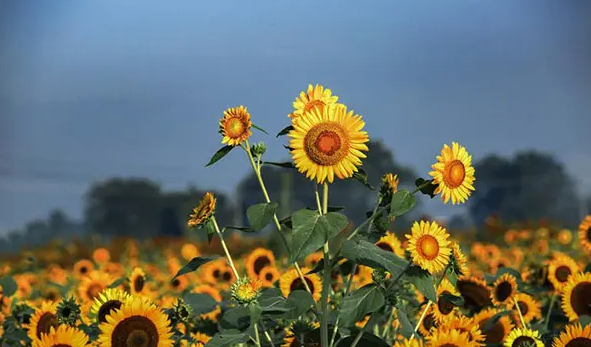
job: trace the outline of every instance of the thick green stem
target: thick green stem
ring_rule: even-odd
[[[549,324],[551,315],[553,308],[557,296],[558,295],[554,294],[551,299],[546,317],[545,322],[545,328],[547,331]]]
[[[257,323],[255,323],[253,327],[254,329],[255,334],[256,344],[258,347],[261,347],[259,334],[258,329]]]
[[[328,323],[330,311],[329,308],[331,276],[330,255],[328,239],[324,245],[323,250],[324,256],[323,258],[324,266],[321,299],[321,308],[322,312],[321,319],[321,337],[322,347],[329,347],[328,327]],[[323,193],[322,214],[328,214],[328,183],[324,183],[323,188]]]

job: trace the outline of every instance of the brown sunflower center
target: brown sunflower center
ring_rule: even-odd
[[[174,288],[178,288],[180,286],[181,282],[179,279],[175,279],[171,281],[171,286]]]
[[[458,344],[451,343],[447,343],[439,346],[442,347],[462,347],[457,345]]]
[[[53,313],[47,312],[40,317],[40,318],[38,322],[36,330],[36,334],[38,338],[41,338],[41,334],[48,334],[50,331],[51,327],[56,328],[59,326],[57,317]]]
[[[305,111],[309,111],[315,108],[318,108],[320,111],[325,105],[325,103],[321,100],[310,100],[307,104],[306,102],[305,108],[304,106]]]
[[[431,313],[427,314],[424,319],[422,324],[426,331],[430,331],[432,327],[433,328],[437,326],[437,324],[434,315]]]
[[[140,275],[136,277],[133,283],[134,283],[134,289],[136,292],[140,292],[143,290],[145,282],[145,280],[143,276]]]
[[[85,266],[81,266],[79,272],[82,274],[86,274],[88,272],[88,268]]]
[[[505,330],[503,324],[498,320],[485,334],[485,344],[498,344],[502,343],[505,337]],[[485,327],[489,319],[486,319],[480,323],[480,327]]]
[[[525,316],[526,316],[529,311],[529,306],[525,303],[521,301],[517,301],[517,304],[522,315]]]
[[[290,286],[290,292],[297,290],[305,290],[305,287],[303,283],[299,277],[295,279],[294,279]],[[313,293],[315,292],[314,285],[312,281],[306,277],[305,278],[306,282],[311,292]]]
[[[447,315],[453,311],[454,307],[454,306],[450,301],[446,299],[445,294],[452,294],[448,291],[444,291],[438,299],[437,305],[439,310],[443,315]]]
[[[434,236],[430,235],[424,235],[419,238],[417,245],[417,249],[420,255],[428,260],[432,260],[436,258],[439,253],[439,245],[437,240]]]
[[[394,253],[394,250],[388,243],[384,242],[378,242],[376,245],[381,249],[390,252]]]
[[[587,315],[591,315],[591,282],[581,282],[574,287],[571,294],[571,298],[570,302],[573,309],[578,316]]]
[[[308,131],[304,139],[305,152],[313,162],[320,165],[327,166],[335,165],[343,160],[347,155],[349,146],[346,131],[340,124],[333,122],[317,124]]]
[[[122,305],[121,301],[117,300],[109,300],[100,306],[100,307],[97,314],[99,322],[103,323],[107,322],[106,317],[108,315],[114,310],[119,309]]]
[[[159,342],[159,336],[157,328],[151,320],[143,316],[130,316],[118,323],[111,336],[111,341],[112,347],[157,347]]]
[[[263,268],[271,264],[270,259],[266,256],[258,256],[254,262],[253,267],[254,272],[258,275]]]
[[[569,277],[572,273],[569,267],[565,266],[561,266],[557,268],[555,272],[555,276],[558,281],[562,283],[567,282],[567,281]]]
[[[94,299],[106,288],[100,283],[93,283],[89,285],[87,291],[86,290],[87,295],[90,299]]]
[[[565,346],[566,347],[591,347],[591,339],[586,337],[576,337],[568,342]]]
[[[226,135],[231,138],[239,138],[244,132],[246,127],[243,121],[239,118],[231,118],[226,121],[225,132],[226,130]]]
[[[222,275],[222,279],[225,281],[230,281],[232,278],[232,273],[229,271],[224,271]]]
[[[511,283],[507,282],[508,281],[504,281],[500,283],[495,287],[495,297],[499,302],[503,302],[508,299],[511,295],[513,287],[512,287]]]
[[[443,176],[443,180],[446,185],[451,188],[455,188],[460,187],[464,180],[466,173],[464,164],[459,160],[453,160],[445,165]]]
[[[536,340],[531,337],[527,336],[520,336],[515,339],[511,345],[511,347],[526,347],[535,346],[536,344]]]
[[[591,242],[591,226],[587,229],[586,233],[586,237],[588,242]]]
[[[68,344],[63,344],[62,343],[58,344],[52,345],[52,347],[72,347],[72,345]]]
[[[221,271],[219,269],[215,269],[212,274],[215,279],[216,277],[216,279],[220,277],[221,275]]]
[[[268,281],[272,281],[274,277],[272,273],[266,273],[265,275],[265,279]]]

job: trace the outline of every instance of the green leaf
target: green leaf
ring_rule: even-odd
[[[264,313],[282,313],[287,312],[295,308],[292,306],[288,306],[286,299],[282,295],[279,289],[275,288],[269,288],[262,291],[260,296],[258,302],[261,308]]]
[[[591,272],[591,262],[587,264],[584,270],[584,272]]]
[[[291,309],[280,317],[283,319],[288,320],[296,320],[302,315],[306,313],[315,303],[313,299],[312,295],[305,290],[293,290],[287,299],[287,307]]]
[[[399,332],[403,337],[408,338],[414,333],[414,328],[408,317],[405,308],[400,303],[397,307],[396,316],[397,317],[401,327]]]
[[[116,280],[109,285],[108,288],[114,288],[118,287],[128,279],[125,277],[121,277]]]
[[[436,197],[435,191],[438,186],[437,184],[433,184],[434,180],[430,180],[426,180],[422,178],[418,178],[415,182],[415,185],[418,189],[421,185],[426,184],[424,187],[419,190],[423,194],[428,195],[432,198]],[[428,182],[427,181],[431,182],[427,184],[426,183]]]
[[[18,286],[16,282],[13,277],[9,276],[2,276],[4,277],[0,277],[0,287],[2,288],[4,296],[9,297],[15,294],[18,289]]]
[[[256,324],[260,321],[262,314],[262,310],[258,303],[254,302],[252,302],[252,303],[248,305],[248,308],[250,316],[250,324],[252,325]]]
[[[218,304],[210,295],[204,294],[188,293],[183,296],[183,299],[187,305],[189,305],[193,310],[194,314],[198,315],[200,314],[207,313],[213,311]]]
[[[410,211],[414,207],[416,202],[415,197],[406,190],[402,190],[393,194],[390,207],[389,217],[395,217],[403,215]]]
[[[381,268],[391,273],[392,277],[396,277],[407,267],[408,263],[407,261],[400,258],[393,253],[383,250],[374,244],[364,240],[349,240],[344,242],[341,251],[342,256],[355,263],[371,267],[372,268]]]
[[[235,147],[233,146],[226,145],[218,150],[211,158],[209,162],[206,166],[207,167],[212,165],[223,158],[225,156]]]
[[[201,266],[209,262],[218,258],[218,256],[211,256],[207,257],[195,257],[179,270],[176,274],[172,279],[173,280],[182,275],[195,271]]]
[[[362,320],[367,314],[375,312],[381,308],[385,304],[385,299],[383,295],[376,286],[375,284],[369,284],[357,290],[350,295],[342,299],[342,301],[339,313],[340,320],[339,322],[340,326],[349,327],[354,326],[356,322]]]
[[[293,225],[291,247],[290,262],[294,262],[314,252],[323,246],[328,240],[342,231],[348,223],[347,217],[340,213],[332,212],[325,215],[321,215],[317,212],[303,209],[293,213],[291,220]]]
[[[266,164],[280,167],[285,168],[289,168],[294,169],[295,167],[295,165],[291,162],[272,162],[264,161],[263,164]]]
[[[247,210],[246,214],[252,229],[256,231],[260,231],[270,223],[273,217],[278,206],[277,202],[271,202],[267,203],[261,203],[250,206]]]
[[[249,227],[239,227],[231,226],[227,226],[224,228],[228,229],[240,231],[249,233],[251,232],[255,232],[255,230]]]
[[[457,287],[458,276],[459,275],[455,273],[451,267],[447,267],[446,273],[446,277],[449,281],[454,287]]]
[[[591,325],[591,316],[589,315],[581,315],[579,318],[579,320],[580,324],[584,327],[588,325]]]
[[[391,345],[379,337],[373,334],[366,330],[358,342],[357,346],[362,347],[390,347]],[[336,347],[351,347],[357,335],[357,333],[354,334],[341,339],[336,343],[335,342]]]
[[[212,219],[211,219],[206,222],[205,227],[207,234],[208,240],[208,244],[211,244],[211,241],[216,233],[215,225],[214,224]]]
[[[368,176],[366,172],[361,168],[359,168],[358,171],[353,173],[352,179],[353,179],[361,183],[369,189],[371,190],[375,190],[375,188],[369,184],[368,180]]]
[[[268,135],[268,132],[258,126],[253,123],[252,124],[251,123],[252,127]]]
[[[324,270],[324,259],[320,259],[316,264],[313,269],[308,272],[308,274],[318,273]],[[331,259],[331,265],[330,263],[331,270],[340,260],[344,259],[344,257],[340,255]]]
[[[294,130],[294,127],[290,125],[280,131],[276,136],[276,137],[280,137],[281,136],[286,135],[292,130]]]
[[[233,346],[249,341],[249,336],[245,333],[237,330],[231,329],[233,330],[226,330],[218,333],[211,338],[203,347],[224,347]]]
[[[229,330],[234,329],[243,331],[247,329],[251,326],[251,316],[250,312],[248,308],[244,306],[237,306],[239,307],[232,308],[224,312],[221,319],[220,324],[221,328],[225,330]]]
[[[465,304],[464,300],[461,296],[457,296],[452,294],[446,293],[444,293],[439,296],[438,300],[445,303],[449,303],[452,305],[457,307],[461,307]]]
[[[434,285],[433,276],[427,271],[415,265],[408,269],[404,277],[405,280],[413,284],[419,292],[425,296],[429,300],[435,303],[437,302],[436,290]]]

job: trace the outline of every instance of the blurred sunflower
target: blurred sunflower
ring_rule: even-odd
[[[475,347],[479,346],[473,341],[470,341],[468,333],[459,331],[454,329],[442,330],[436,329],[428,336],[426,336],[427,344],[428,347]]]
[[[547,277],[557,291],[560,292],[562,291],[568,282],[569,278],[580,271],[578,264],[573,259],[568,256],[564,254],[560,254],[553,259],[550,263],[548,267],[548,272]]]
[[[129,290],[132,295],[142,295],[147,292],[146,279],[146,275],[144,271],[143,271],[141,267],[135,267],[132,271],[129,277]]]
[[[42,334],[40,339],[33,340],[33,347],[87,347],[89,338],[82,330],[66,325],[60,325],[57,329],[51,328],[48,334]]]
[[[582,249],[589,254],[591,254],[591,215],[587,215],[581,223],[580,222],[579,229],[579,238],[580,244]]]
[[[93,263],[90,260],[86,259],[81,259],[74,264],[73,271],[75,276],[79,278],[83,277],[89,274],[95,267]]]
[[[394,254],[401,258],[404,258],[405,253],[400,241],[395,234],[390,232],[386,232],[386,235],[382,236],[375,244],[377,246],[381,249]]]
[[[498,306],[505,305],[512,301],[517,291],[517,282],[514,276],[513,276],[508,273],[504,273],[494,282],[493,287],[491,293],[491,299],[494,306]]]
[[[352,111],[347,111],[347,106],[340,104],[332,104],[320,110],[316,108],[309,111],[298,117],[293,119],[292,125],[294,129],[289,132],[291,152],[294,164],[300,173],[305,173],[307,178],[314,180],[318,183],[333,182],[335,176],[340,179],[351,178],[361,164],[361,159],[366,158],[365,152],[369,150],[366,144],[369,140],[367,133],[361,130],[365,124],[360,115],[354,115]]]
[[[567,245],[571,243],[572,239],[572,234],[571,230],[567,229],[564,229],[560,230],[557,236],[557,239],[559,243],[563,245]]]
[[[521,329],[517,328],[512,331],[507,337],[503,345],[505,347],[520,347],[524,346],[535,347],[544,347],[544,343],[542,342],[541,337],[538,331],[533,330],[525,328]]]
[[[320,85],[314,86],[310,83],[306,92],[302,91],[299,96],[293,103],[294,111],[288,117],[295,118],[300,117],[305,113],[317,108],[322,110],[328,105],[335,104],[338,100],[338,96],[332,94],[331,90]]]
[[[441,193],[441,197],[444,203],[447,203],[451,198],[452,204],[458,204],[466,201],[474,189],[473,184],[475,179],[474,174],[474,169],[471,164],[472,159],[464,147],[453,141],[451,149],[446,143],[441,151],[441,155],[437,157],[437,163],[432,165],[433,171],[428,174],[434,179],[433,183],[438,185],[434,193],[437,194]]]
[[[571,322],[578,320],[580,316],[587,315],[591,316],[591,273],[587,272],[585,273],[579,272],[579,273],[572,275],[563,290],[562,303],[562,307],[564,312]]]
[[[296,290],[306,290],[304,285],[298,274],[296,269],[291,269],[286,272],[282,274],[279,280],[279,287],[282,293],[286,297],[288,297],[290,293]],[[313,299],[316,301],[320,300],[321,296],[322,284],[320,277],[316,274],[307,274],[311,269],[304,267],[300,269],[304,275],[304,278],[312,294]]]
[[[252,126],[251,117],[246,107],[242,106],[230,108],[224,111],[224,117],[219,121],[220,132],[223,136],[222,143],[231,146],[238,146],[248,139],[252,135],[251,128]]]
[[[564,331],[562,331],[558,337],[554,338],[553,347],[586,347],[591,346],[591,325],[588,325],[583,328],[580,323],[574,323],[566,327]]]
[[[413,224],[411,231],[412,235],[405,235],[409,241],[408,250],[410,251],[413,261],[422,268],[433,274],[437,273],[445,269],[449,262],[449,258],[451,251],[449,247],[450,242],[448,240],[449,235],[444,228],[440,226],[435,222],[430,222],[420,221]]]
[[[40,307],[36,309],[34,314],[30,320],[28,330],[28,334],[29,338],[33,341],[37,341],[41,339],[41,335],[44,334],[50,333],[51,328],[57,328],[59,324],[58,323],[58,318],[56,314],[57,307],[58,303],[45,301],[41,305]]]
[[[248,277],[253,278],[257,278],[262,269],[268,266],[274,266],[275,261],[275,257],[272,251],[265,248],[257,248],[251,252],[246,259],[245,264],[247,271]]]
[[[304,260],[305,267],[306,266],[310,268],[314,268],[323,257],[323,253],[324,252],[320,251],[319,252],[315,252],[308,255]]]
[[[191,228],[195,228],[204,224],[210,219],[213,214],[215,210],[216,204],[216,199],[212,193],[206,192],[204,196],[198,205],[193,209],[193,213],[189,215],[188,226]]]
[[[273,287],[275,282],[280,278],[281,274],[280,272],[276,267],[272,266],[266,266],[260,271],[259,275],[259,279],[261,280],[264,287]]]
[[[111,258],[109,250],[103,247],[102,247],[95,249],[93,253],[93,260],[98,264],[104,264],[109,262]]]
[[[81,282],[78,286],[78,296],[84,303],[88,302],[92,302],[96,298],[97,298],[102,291],[108,288],[114,281],[109,274],[99,271],[92,271],[89,275],[83,278]]]

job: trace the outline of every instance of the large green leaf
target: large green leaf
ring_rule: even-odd
[[[262,314],[262,310],[260,305],[256,302],[252,302],[252,303],[248,305],[248,308],[250,316],[250,324],[252,325],[256,324],[260,321]]]
[[[374,244],[364,240],[349,240],[344,242],[341,251],[341,255],[353,262],[362,265],[368,266],[374,268],[381,268],[390,272],[393,277],[397,276],[407,267],[408,263],[407,261],[400,258],[393,253],[383,250]]]
[[[2,276],[4,277],[0,277],[0,287],[2,288],[4,296],[9,297],[16,293],[18,286],[16,282],[13,277],[9,276]]]
[[[286,320],[296,320],[302,315],[308,311],[315,303],[311,294],[305,290],[293,290],[287,299],[287,307],[291,309],[280,317]]]
[[[207,167],[212,165],[223,158],[225,156],[235,147],[233,146],[226,145],[218,150],[211,158],[209,162],[206,166]]]
[[[295,262],[316,251],[320,248],[331,238],[336,235],[344,229],[348,222],[347,217],[340,213],[332,212],[322,216],[318,212],[305,209],[294,212],[291,219],[293,225],[290,260],[290,262]]]
[[[407,315],[406,310],[402,304],[397,305],[396,317],[397,317],[400,324],[400,328],[399,332],[403,337],[408,338],[413,334],[414,330],[414,328],[409,319]]]
[[[416,203],[414,195],[410,194],[407,190],[402,190],[393,194],[391,202],[390,207],[389,217],[395,217],[403,215],[410,211],[414,207]]]
[[[249,341],[249,335],[241,331],[232,329],[233,330],[226,330],[216,334],[206,343],[204,347],[224,347],[233,346]]]
[[[218,258],[218,256],[210,256],[208,257],[195,257],[179,270],[173,278],[172,277],[173,280],[178,277],[185,274],[195,271],[201,266],[209,262]]]
[[[363,319],[368,314],[378,311],[385,304],[385,299],[383,295],[375,284],[369,284],[357,290],[350,295],[344,298],[342,301],[339,313],[340,320],[339,323],[341,326],[348,327],[355,325],[355,323]]]
[[[218,304],[211,296],[206,294],[189,293],[185,294],[183,298],[186,304],[188,304],[193,310],[194,314],[201,314],[213,311]]]
[[[270,223],[278,206],[277,202],[270,202],[268,203],[261,203],[250,206],[247,210],[246,214],[250,224],[253,230],[260,231]]]
[[[413,284],[419,292],[425,296],[429,300],[433,302],[437,302],[436,292],[433,277],[429,272],[415,265],[409,268],[406,272],[404,279],[409,282]]]
[[[250,311],[247,307],[243,306],[237,306],[239,307],[232,308],[224,312],[221,319],[220,324],[221,328],[227,330],[238,330],[243,331],[247,329],[251,326],[251,315]]]
[[[275,288],[269,288],[262,291],[258,301],[263,313],[267,314],[280,313],[284,313],[292,310],[295,308],[287,302],[287,300],[282,295],[279,289]]]
[[[589,315],[581,315],[579,318],[579,320],[580,324],[584,327],[588,325],[591,325],[591,316]]]

